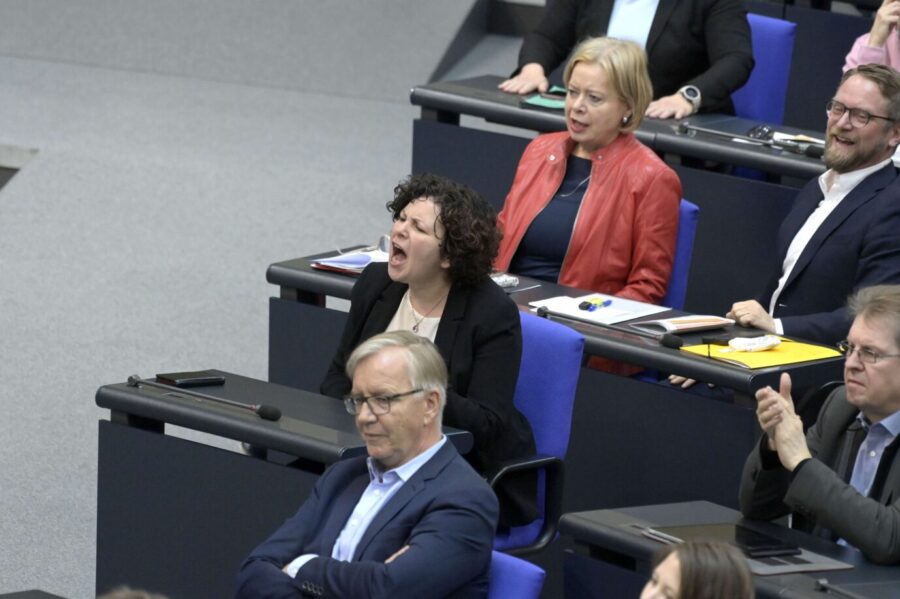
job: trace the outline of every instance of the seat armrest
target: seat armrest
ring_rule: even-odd
[[[509,555],[525,555],[539,551],[549,544],[556,536],[558,522],[561,516],[562,508],[564,477],[564,462],[555,456],[538,454],[533,456],[503,462],[486,476],[487,481],[493,489],[504,477],[518,472],[543,470],[545,474],[544,479],[544,505],[543,514],[539,515],[542,520],[541,530],[533,544],[527,546],[506,551]]]

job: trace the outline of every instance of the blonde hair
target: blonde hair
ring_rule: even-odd
[[[652,86],[647,69],[646,56],[644,50],[634,42],[605,37],[584,39],[574,50],[566,66],[563,76],[564,82],[568,85],[574,67],[581,62],[595,64],[603,68],[613,89],[632,112],[627,123],[622,125],[619,129],[625,132],[632,132],[637,129],[653,96]]]

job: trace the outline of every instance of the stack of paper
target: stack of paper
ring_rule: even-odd
[[[318,269],[334,271],[349,274],[360,274],[364,268],[373,262],[387,262],[389,257],[388,253],[379,249],[366,248],[361,250],[350,252],[329,258],[322,259],[312,262],[311,266]]]
[[[616,324],[624,321],[665,311],[669,308],[598,293],[577,297],[560,296],[533,302],[528,305],[536,308],[543,307],[551,314],[596,324]],[[585,302],[598,304],[594,310],[587,310],[579,307]]]

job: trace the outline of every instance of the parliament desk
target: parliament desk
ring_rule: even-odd
[[[779,598],[852,597],[876,599],[897,598],[900,594],[900,566],[879,566],[867,561],[858,551],[772,523],[743,519],[737,511],[704,501],[680,503],[564,514],[560,522],[560,533],[575,545],[565,556],[565,597],[575,599],[616,599],[620,597],[637,597],[650,574],[653,555],[661,548],[661,544],[642,535],[641,528],[739,522],[744,526],[833,559],[853,565],[853,569],[754,577],[758,598]],[[817,590],[816,580],[825,579],[839,589],[828,592]],[[853,594],[840,594],[838,590]]]
[[[110,419],[99,421],[99,438],[96,589],[99,594],[121,584],[161,592],[172,598],[232,597],[237,569],[244,558],[298,509],[327,465],[366,451],[342,402],[319,395],[223,372],[212,371],[225,377],[225,385],[198,387],[199,392],[249,404],[271,405],[280,409],[283,417],[276,422],[261,419],[247,410],[186,396],[173,387],[171,391],[118,384],[101,387],[96,394],[96,405],[110,410]],[[168,424],[234,441],[234,451],[211,445],[166,434]],[[444,431],[464,454],[472,447],[471,433],[450,429]],[[269,450],[269,459],[251,457],[237,451],[241,441]]]
[[[821,174],[826,169],[820,160],[779,149],[733,141],[728,135],[744,135],[760,122],[733,116],[710,114],[698,114],[679,120],[645,119],[634,135],[645,145],[659,153],[712,161],[757,169],[767,173],[799,178],[805,180]],[[421,107],[421,120],[459,126],[461,115],[479,117],[491,122],[541,132],[566,130],[563,112],[522,108],[522,96],[504,93],[496,88],[504,78],[490,74],[458,81],[438,82],[414,87],[410,94],[411,103]],[[687,134],[679,132],[682,123],[723,133],[719,135],[705,133]],[[824,135],[821,131],[807,131],[779,125],[778,130],[791,133],[803,133],[820,138]],[[822,103],[822,127],[826,123]]]
[[[666,384],[655,384],[584,368],[579,380],[566,468],[565,510],[570,511],[626,505],[705,499],[735,507],[742,464],[758,437],[753,401],[740,397],[726,401],[689,393]],[[355,278],[312,269],[306,257],[270,265],[266,279],[280,288],[280,297],[270,299],[269,381],[316,391],[335,352],[347,314],[324,306],[324,297],[348,298]],[[841,378],[843,360],[833,359],[786,367],[750,370],[662,347],[654,340],[567,321],[586,336],[586,353],[633,363],[666,372],[677,372],[736,390],[745,397],[762,386],[776,384],[781,371],[791,372],[798,387]],[[585,292],[542,282],[541,287],[510,296],[521,306],[538,299],[559,295],[579,295]]]
[[[685,308],[694,313],[724,314],[734,301],[752,298],[766,285],[771,273],[782,268],[775,244],[778,226],[790,210],[798,192],[796,187],[681,165],[671,164],[681,180],[684,197],[700,207]],[[422,117],[413,123],[413,173],[429,172],[443,175],[474,188],[499,211],[511,186],[519,159],[530,138],[459,125],[459,116],[468,114],[523,128],[523,134],[565,128],[562,115],[519,108],[519,97],[505,94],[494,88],[499,78],[487,76],[459,82],[440,82],[414,88],[411,100],[422,107]],[[673,121],[646,120],[636,136],[657,152],[672,152],[714,160],[749,165],[774,173],[794,175],[793,184],[804,183],[824,170],[822,162],[810,158],[700,134],[691,137],[679,134]],[[688,120],[693,123],[733,133],[745,132],[753,124],[734,117],[701,114]]]

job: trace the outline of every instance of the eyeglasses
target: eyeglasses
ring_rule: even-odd
[[[893,122],[897,119],[872,114],[865,110],[858,108],[850,108],[836,100],[830,100],[826,105],[826,114],[838,120],[845,112],[849,112],[849,119],[852,124],[857,127],[863,127],[867,125],[871,119],[880,119]]]
[[[377,395],[371,396],[355,395],[351,395],[344,397],[344,402],[347,412],[353,415],[357,415],[361,409],[363,404],[366,403],[373,414],[378,415],[383,415],[390,412],[392,402],[404,397],[423,391],[422,387],[408,391],[390,395]]]
[[[850,357],[855,352],[857,352],[857,356],[861,362],[868,364],[876,364],[880,359],[900,357],[900,354],[881,354],[870,349],[857,346],[845,340],[838,343],[839,350],[845,355],[845,359]]]

